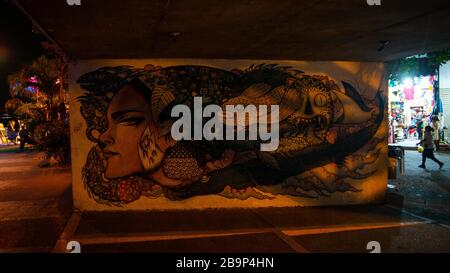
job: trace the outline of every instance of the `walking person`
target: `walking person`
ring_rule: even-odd
[[[434,138],[433,136],[435,146],[437,153],[440,149],[440,142],[439,133],[440,121],[438,117],[439,116],[434,115],[432,118],[432,127],[434,131],[433,132]]]
[[[25,144],[30,142],[28,131],[25,127],[24,125],[20,131],[19,130],[20,146],[19,151],[22,152],[24,151],[25,145]]]
[[[417,116],[417,121],[416,121],[418,137],[418,140],[422,140],[423,132],[423,125],[424,125],[423,121],[423,117],[421,111]]]
[[[423,130],[424,124],[423,120],[420,120],[418,123],[417,127],[418,135],[418,139],[421,140],[423,139]]]
[[[434,155],[433,131],[433,128],[430,126],[426,126],[423,138],[417,145],[422,144],[424,148],[422,155],[422,164],[417,167],[422,168],[426,168],[425,164],[426,160],[426,158],[428,158],[439,164],[440,168],[442,168],[444,164],[444,163],[438,160]]]

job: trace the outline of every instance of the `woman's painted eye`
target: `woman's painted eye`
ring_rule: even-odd
[[[119,122],[125,126],[137,126],[141,124],[144,120],[146,118],[140,117],[127,117],[129,118],[124,118]]]

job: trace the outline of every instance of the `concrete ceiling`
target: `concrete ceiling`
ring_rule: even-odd
[[[240,59],[332,60],[384,61],[450,47],[450,0],[381,0],[381,6],[369,6],[366,0],[158,0],[81,0],[81,6],[69,6],[65,0],[15,0],[16,4],[26,13],[54,40],[58,43],[69,56],[80,59],[105,58],[215,58]],[[379,51],[380,41],[391,41],[383,50]],[[181,33],[174,42],[172,35],[173,31]]]

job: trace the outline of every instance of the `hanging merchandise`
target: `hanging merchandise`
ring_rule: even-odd
[[[442,111],[442,103],[438,98],[435,102],[435,86],[437,82],[434,76],[405,78],[400,81],[390,81],[389,86],[389,109],[392,120],[390,128],[392,131],[396,142],[402,142],[409,139],[411,143],[421,137],[419,130],[430,123],[434,111]],[[394,82],[395,86],[391,86]]]
[[[414,98],[414,86],[410,86],[412,87],[404,87],[403,91],[405,96],[405,99],[408,100],[413,100]]]

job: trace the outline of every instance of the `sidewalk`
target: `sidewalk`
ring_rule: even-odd
[[[99,252],[110,252],[223,253],[258,253],[351,252],[369,252],[366,245],[373,240],[380,243],[382,252],[450,252],[450,228],[386,205],[370,206],[303,208],[232,209],[191,211],[143,212],[129,212],[87,213],[77,214],[71,218],[65,232],[55,248],[54,252],[64,252],[67,242],[74,240],[80,242],[82,253]]]
[[[442,152],[435,153],[435,155],[440,161],[444,162],[444,166],[440,171],[438,165],[434,162],[428,159],[426,162],[427,169],[417,168],[421,163],[422,155],[416,151],[405,151],[405,174],[394,180],[389,181],[389,184],[395,187],[388,190],[390,201],[394,203],[402,202],[398,205],[411,212],[427,217],[450,226],[450,154]]]
[[[83,252],[183,252],[208,253],[223,252],[232,253],[255,252],[356,252],[368,253],[367,242],[376,241],[380,243],[382,252],[450,252],[450,246],[450,159],[450,155],[441,153],[435,155],[445,163],[444,169],[440,171],[434,162],[426,162],[429,169],[425,170],[416,167],[420,164],[421,154],[414,151],[405,151],[405,175],[388,183],[395,188],[388,189],[386,204],[367,206],[313,207],[248,209],[222,209],[189,211],[143,212],[90,212],[74,214],[54,250],[56,252],[64,252],[67,242],[73,240],[80,242]]]
[[[417,146],[416,144],[420,141],[417,139],[407,139],[403,141],[390,144],[388,145],[400,146],[404,147],[405,150],[412,150],[417,151]],[[448,153],[450,152],[448,144],[441,144],[440,143],[442,152],[446,152]]]
[[[118,212],[73,212],[70,188],[71,178],[70,168],[55,167],[44,169],[36,167],[41,158],[39,153],[0,153],[0,252],[66,252],[67,242],[74,240],[80,242],[82,252],[194,252],[200,253],[287,252],[368,252],[367,243],[374,241],[380,242],[381,252],[450,252],[450,194],[450,154],[436,154],[446,165],[439,171],[433,162],[427,162],[428,170],[416,168],[421,155],[414,151],[406,151],[405,175],[389,182],[394,187],[388,190],[387,204],[366,206],[314,207],[247,209],[222,209],[174,211]]]
[[[37,167],[43,155],[35,152],[16,153],[17,146],[0,149],[0,253],[5,252],[50,252],[60,235],[72,211],[71,180],[71,168],[55,167],[44,169]]]

